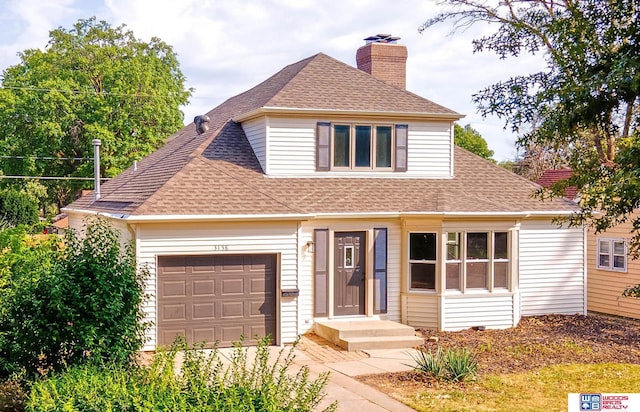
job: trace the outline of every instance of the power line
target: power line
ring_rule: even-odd
[[[93,160],[93,157],[65,157],[43,156],[8,156],[4,155],[0,157],[2,159],[23,159],[44,160]]]
[[[106,95],[118,97],[165,97],[159,94],[137,93],[124,93],[112,92],[89,90],[68,90],[62,89],[44,88],[25,86],[0,86],[0,89],[4,89],[25,91],[48,92],[54,92],[74,94],[91,95]]]
[[[65,177],[43,176],[30,176],[8,175],[0,175],[0,179],[24,179],[47,180],[94,180],[94,178],[76,177]],[[106,180],[112,180],[109,178],[99,178],[103,181]]]

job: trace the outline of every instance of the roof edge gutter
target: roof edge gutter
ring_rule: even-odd
[[[131,215],[91,210],[62,208],[61,211],[70,214],[80,214],[98,216],[125,221],[131,223],[174,222],[233,221],[294,221],[318,219],[385,219],[431,217],[448,218],[524,218],[568,216],[573,211],[532,211],[505,213],[497,212],[385,212],[363,213],[326,213],[304,214],[269,214],[261,215],[249,214],[227,215]]]
[[[520,218],[537,217],[546,217],[563,216],[572,214],[575,211],[568,211],[534,211],[512,212],[410,212],[402,213],[402,217],[438,216],[449,217],[516,217]]]
[[[308,115],[334,115],[338,114],[344,117],[345,114],[352,116],[383,116],[387,117],[391,116],[408,117],[424,119],[452,120],[451,121],[459,120],[467,115],[456,113],[439,113],[380,111],[356,110],[320,109],[278,107],[264,106],[239,115],[232,118],[233,122],[242,122],[262,115],[273,114],[289,114]]]
[[[309,220],[315,216],[311,214],[267,214],[263,215],[241,214],[236,215],[129,215],[122,218],[126,221],[132,223],[169,222],[191,222],[214,221],[279,221],[288,220],[292,221]]]

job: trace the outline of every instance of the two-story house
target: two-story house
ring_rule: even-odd
[[[102,186],[101,197],[84,196],[66,208],[72,227],[79,228],[87,215],[100,215],[110,219],[126,239],[134,240],[137,261],[151,271],[146,290],[151,296],[144,308],[152,326],[147,349],[170,343],[180,333],[190,341],[220,342],[223,346],[241,337],[271,334],[275,343],[287,343],[326,320],[388,320],[412,326],[454,331],[470,327],[505,328],[516,325],[522,316],[550,313],[586,313],[585,284],[585,232],[579,228],[560,228],[552,222],[553,217],[570,213],[575,205],[563,198],[543,203],[531,197],[536,185],[453,145],[453,123],[463,115],[405,90],[406,47],[388,36],[372,36],[357,52],[358,69],[320,53],[290,65],[249,90],[229,99],[171,137],[163,147]]]

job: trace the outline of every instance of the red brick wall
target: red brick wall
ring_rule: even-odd
[[[362,70],[385,82],[404,89],[406,88],[406,68],[407,50],[406,46],[398,44],[371,42],[359,48],[356,55],[357,65],[358,69]]]

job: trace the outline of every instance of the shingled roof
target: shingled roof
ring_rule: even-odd
[[[206,114],[211,118],[210,129],[199,136],[192,123],[171,137],[164,146],[102,186],[100,201],[94,201],[92,195],[81,197],[66,209],[110,213],[123,216],[167,216],[308,215],[350,213],[483,213],[561,212],[573,210],[574,204],[563,198],[543,203],[532,198],[531,194],[538,186],[462,149],[455,149],[454,179],[350,178],[269,178],[265,176],[237,119],[256,110],[274,108],[391,114],[402,113],[427,118],[431,116],[448,117],[453,120],[462,116],[449,109],[402,89],[383,82],[368,74],[321,53],[288,66],[255,87],[226,101]]]

